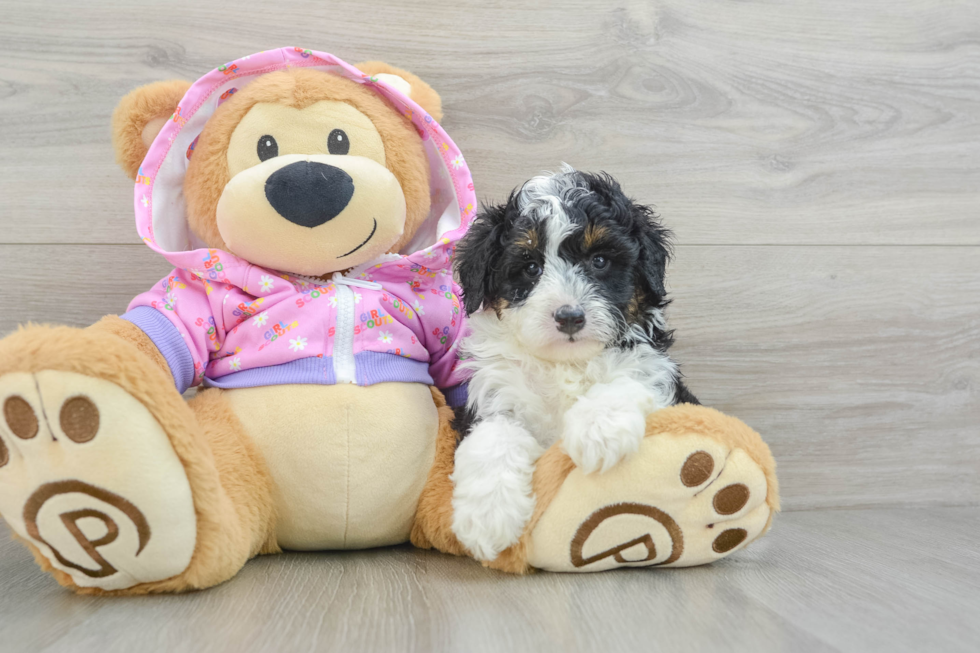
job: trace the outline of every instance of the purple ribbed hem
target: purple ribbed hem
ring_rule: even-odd
[[[132,323],[142,330],[157,347],[167,362],[172,373],[177,390],[182,394],[192,385],[194,378],[194,362],[189,349],[177,327],[160,312],[150,306],[139,306],[129,311],[120,317]]]
[[[461,406],[466,404],[468,396],[468,382],[464,382],[457,385],[442,390],[448,406],[453,407]]]
[[[311,357],[277,365],[251,369],[233,373],[216,378],[205,378],[204,385],[226,389],[289,384],[315,384],[332,385],[337,382],[331,357]],[[427,364],[395,355],[375,352],[363,352],[355,355],[356,378],[358,385],[366,386],[384,382],[400,382],[433,384]]]
[[[331,357],[310,357],[277,365],[255,368],[229,374],[216,379],[208,377],[203,381],[206,386],[227,389],[289,384],[316,384],[331,385],[336,383]]]
[[[412,382],[433,385],[433,380],[429,373],[427,363],[392,354],[366,351],[354,355],[357,384],[366,386],[384,382]]]

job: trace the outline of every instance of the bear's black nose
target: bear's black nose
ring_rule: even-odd
[[[274,209],[285,219],[300,226],[312,228],[322,225],[340,214],[348,204],[354,193],[354,186],[352,178],[340,168],[318,162],[300,161],[285,166],[272,174],[266,181],[265,192],[267,199]]]

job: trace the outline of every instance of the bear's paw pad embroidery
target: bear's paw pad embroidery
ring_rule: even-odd
[[[78,586],[114,590],[173,577],[188,567],[196,543],[196,518],[188,479],[166,433],[143,404],[114,383],[69,372],[49,370],[33,373],[12,373],[0,377],[0,512],[15,532],[34,546],[56,568],[68,574]]]
[[[533,566],[554,571],[597,571],[626,566],[691,566],[713,562],[747,545],[764,532],[770,518],[765,471],[741,448],[732,449],[707,436],[693,433],[681,436],[646,437],[638,452],[604,474],[584,475],[573,469],[532,533],[528,560]]]

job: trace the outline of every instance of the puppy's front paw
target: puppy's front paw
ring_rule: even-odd
[[[646,412],[639,407],[610,404],[587,395],[580,397],[565,415],[562,448],[583,473],[606,472],[628,455],[636,451],[645,434],[646,422]]]
[[[527,495],[516,493],[509,496],[501,493],[485,493],[479,490],[474,493],[462,483],[463,497],[454,492],[452,529],[457,538],[472,554],[477,559],[483,561],[492,561],[503,551],[518,542],[533,512],[535,501],[529,490]]]
[[[454,473],[451,478],[454,483],[452,531],[460,542],[479,560],[492,561],[503,551],[518,542],[534,510],[535,499],[532,493],[533,463],[541,452],[540,447],[522,428],[510,423],[483,422],[478,425],[456,450]]]

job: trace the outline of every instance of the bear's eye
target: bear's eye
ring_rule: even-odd
[[[257,152],[259,159],[263,162],[274,157],[278,156],[278,145],[274,137],[270,135],[264,135],[258,140],[257,147]]]
[[[349,152],[350,146],[349,140],[347,135],[342,129],[333,129],[328,137],[328,150],[331,155],[345,155]]]

